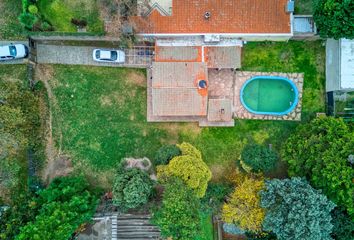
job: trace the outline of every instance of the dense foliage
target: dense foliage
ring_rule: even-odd
[[[135,168],[128,169],[120,168],[117,173],[114,181],[113,192],[113,203],[117,206],[123,211],[132,208],[136,208],[148,202],[148,201],[151,196],[153,188],[153,183],[148,174],[139,169]]]
[[[330,234],[332,230],[331,217],[330,212],[336,205],[330,201],[318,190],[313,189],[307,182],[306,180],[296,177],[296,178],[280,180],[276,179],[266,181],[266,189],[260,192],[261,198],[261,207],[266,208],[266,215],[263,222],[263,229],[266,231],[270,231],[274,232],[279,240],[296,240],[300,239],[305,240],[321,240],[330,239]]]
[[[19,67],[16,74],[12,74],[12,78],[9,78],[5,69],[3,76],[0,73],[0,197],[3,197],[6,202],[10,202],[8,198],[12,195],[16,194],[15,192],[9,193],[16,189],[22,192],[23,189],[19,190],[19,185],[26,187],[26,180],[19,181],[20,177],[25,177],[26,170],[23,167],[26,160],[26,150],[30,148],[35,151],[36,159],[35,166],[40,166],[40,154],[42,150],[42,141],[40,131],[41,126],[39,102],[42,92],[41,88],[34,91],[29,90],[21,81],[15,80],[26,77],[21,70],[26,70]],[[16,69],[11,67],[7,67],[10,71]]]
[[[217,212],[221,209],[220,208],[225,202],[226,197],[233,191],[233,189],[231,185],[222,183],[214,183],[212,182],[208,184],[207,190],[205,196],[201,199],[201,203],[204,211],[208,211]]]
[[[254,179],[246,177],[242,183],[238,186],[230,196],[226,204],[223,205],[222,212],[222,217],[225,222],[235,224],[244,230],[248,231],[261,232],[262,228],[262,223],[264,218],[265,212],[260,206],[260,202],[259,191],[264,188],[264,179]]]
[[[299,126],[295,133],[291,136],[284,145],[282,152],[282,156],[289,166],[289,175],[294,176],[304,176],[308,179],[314,187],[322,189],[325,194],[333,201],[337,204],[346,208],[351,215],[354,214],[354,186],[352,182],[354,174],[354,168],[348,160],[349,156],[353,154],[354,144],[354,132],[343,120],[330,117],[323,117],[315,119],[310,123]]]
[[[171,159],[177,156],[181,155],[181,150],[175,145],[165,145],[160,148],[159,149],[156,154],[154,159],[154,163],[156,166],[159,165],[164,165],[168,164]]]
[[[15,240],[45,239],[68,240],[71,236],[80,225],[90,220],[94,213],[98,200],[95,195],[91,193],[87,181],[82,177],[62,177],[54,179],[47,189],[41,191],[38,198],[32,198],[31,205],[38,208],[38,214],[34,219],[21,228],[19,235],[16,236]]]
[[[313,14],[316,24],[319,33],[321,37],[338,39],[341,38],[345,38],[354,39],[354,0],[313,0]]]
[[[181,149],[182,155],[175,157],[170,161],[168,165],[162,165],[157,167],[157,175],[159,180],[162,180],[172,176],[180,177],[186,184],[189,187],[195,192],[196,196],[200,198],[204,196],[207,188],[208,183],[211,178],[211,172],[207,166],[202,159],[200,151],[191,145],[187,143],[183,143],[177,146]]]
[[[155,224],[161,229],[162,236],[166,237],[171,237],[175,240],[190,240],[199,235],[200,229],[200,216],[199,214],[200,202],[192,190],[186,186],[182,180],[178,178],[169,178],[165,185],[165,190],[163,194],[162,206],[154,213],[152,221]]]
[[[242,163],[241,161],[242,167],[243,165],[246,171],[249,167],[251,171],[258,172],[268,172],[274,169],[276,165],[278,159],[277,155],[274,151],[267,147],[260,145],[254,144],[250,144],[246,146],[242,152],[241,157]]]
[[[352,240],[354,235],[354,222],[351,218],[346,212],[345,210],[341,210],[340,208],[336,208],[331,212],[333,225],[332,236],[337,240]]]

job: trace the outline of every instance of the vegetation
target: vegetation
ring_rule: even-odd
[[[89,192],[88,184],[83,177],[62,177],[53,180],[49,187],[39,193],[39,197],[33,199],[31,204],[36,208],[38,208],[38,214],[35,219],[28,223],[20,229],[20,234],[16,236],[15,240],[42,239],[48,239],[65,240],[69,239],[76,229],[82,224],[90,220],[94,213],[98,201],[95,195]]]
[[[205,194],[209,180],[211,179],[211,173],[207,165],[202,160],[200,151],[191,145],[187,143],[183,143],[177,146],[181,149],[182,155],[173,158],[168,165],[161,165],[157,167],[157,175],[158,179],[163,181],[166,178],[173,176],[181,178],[186,184],[190,188],[194,191],[197,197],[202,198]]]
[[[245,178],[242,184],[236,187],[234,192],[230,196],[227,202],[222,209],[222,217],[225,222],[235,224],[244,230],[256,232],[260,232],[262,228],[262,223],[264,218],[265,212],[260,206],[260,198],[258,192],[264,188],[264,179],[259,179]]]
[[[170,178],[165,185],[165,190],[163,194],[162,206],[153,215],[152,222],[157,225],[161,230],[162,237],[171,237],[177,240],[191,240],[198,236],[200,232],[200,213],[199,215],[200,202],[192,190],[187,187],[182,180],[175,178]]]
[[[44,18],[51,23],[55,30],[61,32],[76,32],[77,30],[76,26],[72,23],[72,19],[83,20],[87,21],[87,31],[92,32],[99,33],[103,33],[103,23],[99,15],[98,5],[96,0],[78,0],[74,1],[70,0],[40,0],[38,4],[39,11]]]
[[[308,184],[306,180],[296,177],[296,178],[280,180],[278,179],[274,179],[266,181],[266,189],[260,192],[261,198],[261,207],[266,208],[266,214],[263,223],[263,230],[274,232],[279,240],[303,239],[304,240],[317,240],[330,239],[330,234],[332,230],[331,217],[330,212],[335,206],[335,204],[328,200],[326,196],[322,195],[320,191],[314,189]]]
[[[117,173],[114,181],[113,192],[113,203],[121,209],[126,210],[132,208],[136,208],[142,205],[147,203],[152,194],[153,187],[153,183],[148,174],[139,169],[135,168],[128,169],[120,168]]]
[[[257,173],[262,172],[269,172],[274,169],[277,163],[278,159],[278,157],[276,153],[272,150],[271,149],[261,145],[254,144],[250,144],[245,147],[241,155],[241,164],[247,172],[248,168],[252,171]]]
[[[159,149],[156,154],[154,159],[154,163],[156,166],[159,165],[167,165],[171,159],[172,159],[177,156],[180,156],[181,154],[181,150],[175,145],[165,145],[160,148]]]
[[[346,211],[339,208],[335,208],[331,213],[332,217],[333,228],[331,236],[335,238],[333,239],[340,240],[349,240],[353,239],[354,233],[354,222],[351,218],[346,212]]]
[[[342,38],[354,39],[354,24],[353,26],[354,18],[354,1],[350,0],[346,1],[340,0],[313,0],[313,14],[316,25],[318,29],[320,36],[326,38],[333,38],[337,39]]]
[[[322,189],[327,196],[337,204],[346,208],[351,215],[354,214],[354,200],[352,196],[354,195],[354,187],[352,183],[352,179],[354,174],[354,170],[348,160],[349,156],[353,153],[354,139],[354,132],[342,119],[329,117],[315,118],[312,122],[299,126],[298,130],[285,142],[282,153],[284,159],[289,164],[289,175],[294,176],[303,176],[310,180],[314,187]]]
[[[5,40],[13,40],[24,39],[23,30],[23,29],[17,17],[21,14],[22,10],[21,1],[9,0],[1,0],[0,3],[0,39]]]
[[[0,159],[0,198],[3,198],[7,203],[11,203],[9,196],[26,190],[27,164],[27,149],[33,149],[35,153],[35,159],[34,166],[39,167],[41,163],[43,147],[42,146],[41,133],[42,123],[40,117],[42,109],[40,107],[40,98],[44,95],[41,87],[32,92],[24,82],[26,71],[26,67],[17,65],[2,65],[0,68],[1,75],[0,76]]]

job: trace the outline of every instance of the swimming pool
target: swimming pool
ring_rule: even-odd
[[[284,77],[268,76],[258,76],[252,78],[245,82],[241,90],[240,98],[243,105],[248,111],[255,114],[272,115],[279,115],[277,116],[285,115],[293,111],[296,106],[298,102],[298,90],[294,83],[290,80]]]

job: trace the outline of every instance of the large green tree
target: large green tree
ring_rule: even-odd
[[[266,188],[260,192],[261,200],[261,206],[266,209],[266,214],[263,223],[263,229],[266,231],[270,231],[274,232],[279,240],[329,240],[332,228],[330,211],[335,207],[335,204],[330,201],[318,190],[316,190],[309,185],[305,179],[296,177],[296,178],[280,180],[276,179],[266,181]]]
[[[148,174],[139,169],[134,168],[130,169],[124,169],[122,166],[118,171],[115,178],[114,182],[113,191],[113,203],[117,206],[123,211],[132,208],[136,208],[148,202],[148,201],[151,196],[153,188],[153,182],[150,178]]]
[[[349,126],[341,119],[329,117],[315,118],[311,123],[300,125],[296,131],[285,143],[282,150],[282,157],[289,164],[289,176],[304,176],[309,180],[314,187],[322,189],[325,194],[333,201],[337,204],[346,208],[352,216],[354,213],[354,187],[353,182],[354,170],[348,159],[353,152],[354,146],[354,134],[353,129]]]
[[[39,197],[32,200],[31,205],[36,205],[38,208],[38,215],[31,221],[21,228],[19,235],[16,236],[15,240],[36,240],[40,239],[47,240],[53,239],[58,240],[68,240],[78,227],[82,224],[89,221],[93,215],[98,202],[96,195],[91,192],[88,184],[83,177],[62,177],[54,179],[48,188],[39,192]]]
[[[162,205],[153,215],[152,222],[161,228],[161,235],[167,238],[170,237],[175,240],[190,240],[199,235],[200,229],[200,217],[199,213],[200,205],[200,201],[192,190],[186,186],[186,185],[181,179],[172,177],[164,184],[165,189],[163,195]]]
[[[157,167],[157,176],[160,181],[162,181],[172,176],[178,177],[184,181],[188,187],[190,187],[195,193],[197,197],[202,198],[205,194],[208,184],[208,183],[212,176],[211,171],[203,160],[200,151],[191,145],[187,143],[181,143],[183,144],[177,145],[180,149],[183,155],[174,157],[169,163],[168,165],[161,165]]]
[[[313,7],[314,11],[313,14],[316,25],[319,33],[321,37],[338,39],[341,38],[345,38],[354,39],[354,0],[313,0]]]

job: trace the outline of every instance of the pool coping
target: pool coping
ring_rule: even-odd
[[[303,93],[304,73],[294,73],[272,72],[262,72],[240,71],[236,71],[235,75],[234,94],[234,118],[239,119],[248,119],[271,120],[280,120],[297,121],[301,121],[302,99]],[[296,107],[291,111],[287,114],[281,116],[279,115],[255,114],[246,109],[243,105],[241,101],[241,90],[245,83],[249,80],[255,77],[265,77],[263,76],[280,77],[286,78],[289,80],[295,85],[298,91],[298,101]]]

